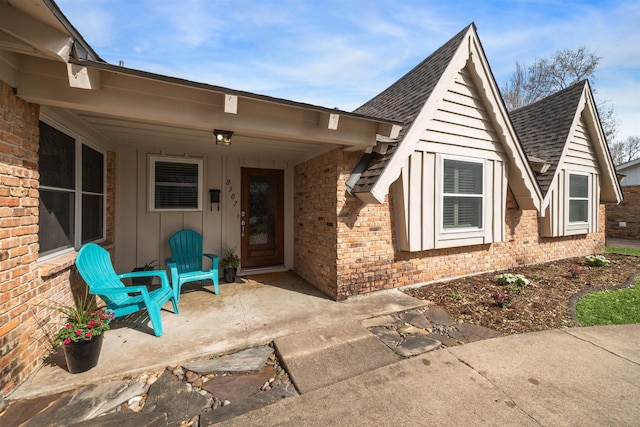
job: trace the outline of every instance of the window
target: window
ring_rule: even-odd
[[[150,161],[150,181],[151,185],[150,194],[150,211],[202,211],[202,160],[151,156]]]
[[[443,176],[442,227],[444,231],[458,231],[462,229],[483,229],[483,173],[484,163],[480,161],[466,161],[448,158],[443,158]]]
[[[588,175],[569,173],[569,223],[588,223],[589,215],[589,179]]]
[[[39,205],[39,236],[40,256],[45,256],[66,249],[79,246],[84,243],[104,239],[104,197],[104,154],[46,123],[40,122],[39,168],[40,176]]]

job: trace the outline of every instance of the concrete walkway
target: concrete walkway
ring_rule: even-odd
[[[640,324],[555,330],[496,338],[444,349],[400,361],[277,403],[218,424],[228,426],[269,425],[287,426],[314,425],[373,425],[377,426],[408,425],[506,425],[557,426],[561,425],[592,426],[609,425],[637,427],[640,413]],[[330,371],[333,367],[316,358],[316,369],[321,376],[323,370]]]
[[[411,297],[396,289],[356,297],[340,302],[332,301],[294,273],[274,273],[251,277],[244,283],[220,283],[219,296],[212,293],[208,285],[204,291],[200,285],[185,285],[178,305],[179,315],[172,314],[171,302],[166,304],[161,314],[164,332],[162,337],[154,337],[146,311],[117,322],[106,333],[98,365],[85,373],[69,374],[63,354],[54,354],[46,359],[44,365],[24,382],[9,396],[10,400],[35,397],[75,389],[87,384],[120,379],[124,377],[204,358],[232,353],[248,348],[264,345],[279,337],[424,306],[426,302]]]

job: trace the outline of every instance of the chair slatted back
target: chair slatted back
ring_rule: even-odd
[[[192,230],[183,230],[174,234],[169,240],[171,250],[173,259],[177,266],[179,273],[183,273],[202,270],[203,239],[200,234]]]
[[[110,297],[102,295],[100,291],[104,289],[110,289],[125,288],[124,284],[120,279],[114,269],[111,261],[109,252],[97,244],[92,243],[88,243],[81,248],[76,259],[76,265],[80,274],[89,287],[90,293],[101,296],[109,308],[113,308],[126,300],[127,298],[126,294]]]

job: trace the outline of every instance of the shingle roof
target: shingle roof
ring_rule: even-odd
[[[586,81],[582,81],[528,106],[513,111],[509,113],[513,125],[526,154],[530,161],[534,158],[543,159],[552,165],[544,174],[537,174],[537,179],[543,194],[547,193],[558,166],[559,161],[567,141],[571,127]]]
[[[385,90],[355,110],[354,113],[402,122],[403,127],[398,137],[400,141],[418,116],[448,66],[470,27],[475,25],[471,23],[419,64]],[[381,158],[375,159],[363,173],[360,179],[354,187],[353,192],[366,192],[372,188],[394,152],[396,148],[392,148]]]

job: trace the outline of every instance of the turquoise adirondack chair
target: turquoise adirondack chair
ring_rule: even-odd
[[[170,268],[172,284],[175,292],[175,299],[179,302],[181,286],[185,283],[196,281],[201,281],[202,286],[208,278],[213,282],[214,288],[214,293],[218,294],[219,275],[218,270],[219,257],[215,255],[203,253],[202,235],[192,230],[182,230],[171,236],[169,240],[172,256],[166,259],[166,264]],[[210,258],[212,266],[210,270],[203,270],[203,257]]]
[[[89,292],[100,297],[105,303],[108,309],[114,313],[114,317],[118,318],[146,308],[150,318],[155,335],[159,337],[163,332],[160,314],[161,307],[170,299],[172,303],[174,313],[178,315],[177,301],[174,290],[171,286],[166,271],[162,270],[143,271],[118,274],[114,271],[109,254],[105,249],[93,243],[88,243],[81,248],[76,259],[76,265],[80,274],[89,287]],[[161,288],[149,291],[146,286],[125,286],[121,279],[136,277],[158,276],[161,281]]]

